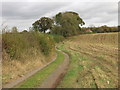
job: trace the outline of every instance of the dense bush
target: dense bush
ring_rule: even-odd
[[[62,42],[65,38],[61,35],[51,34],[50,35],[53,39],[55,42],[56,43]]]
[[[40,34],[39,37],[39,42],[41,47],[41,51],[46,55],[49,55],[50,53],[54,48],[55,47],[53,38],[49,35],[45,34]]]
[[[53,37],[51,37],[48,35],[43,34],[39,33],[35,32],[37,33],[33,32],[32,33],[26,32],[28,33],[11,33],[3,34],[2,37],[2,47],[5,52],[8,53],[8,54],[12,60],[13,58],[16,59],[22,58],[23,53],[26,54],[24,53],[29,54],[33,54],[35,53],[31,50],[36,50],[41,52],[41,50],[44,55],[49,55],[51,51],[52,52],[54,49],[54,42],[52,38]]]

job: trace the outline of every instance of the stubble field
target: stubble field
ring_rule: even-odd
[[[58,45],[58,48],[68,53],[70,57],[70,63],[68,71],[64,78],[59,85],[58,88],[114,88],[118,87],[118,33],[105,33],[101,34],[88,34],[71,37],[62,43]]]

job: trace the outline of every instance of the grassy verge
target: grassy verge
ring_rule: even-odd
[[[41,83],[55,70],[58,66],[59,65],[63,62],[64,58],[64,56],[61,52],[57,52],[58,54],[57,59],[52,63],[43,69],[39,72],[29,78],[25,81],[23,82],[18,86],[15,87],[17,88],[35,88],[39,86],[40,86]]]
[[[82,77],[80,76],[83,76],[83,72],[84,74],[87,70],[85,69],[88,68],[87,65],[82,65],[84,64],[79,62],[87,62],[89,66],[90,60],[90,59],[86,57],[82,56],[77,52],[70,50],[63,50],[68,53],[69,53],[71,57],[70,57],[71,59],[69,69],[63,80],[57,88],[96,88],[95,83],[91,77],[92,77],[91,73],[88,73],[90,74],[85,77],[86,78]],[[81,83],[80,80],[81,79],[83,78],[85,78],[83,79]]]
[[[0,43],[2,43],[2,61],[3,66],[2,75],[3,75],[2,82],[3,80],[2,84],[3,86],[11,82],[12,81],[19,79],[20,77],[25,75],[26,73],[30,72],[36,68],[37,68],[44,65],[52,59],[55,53],[55,43],[52,36],[46,34],[34,32],[25,32],[19,33],[19,32],[17,33],[6,33],[2,34],[2,42],[1,41]]]
[[[65,49],[63,44],[61,44],[59,48],[60,49],[69,54],[70,56],[70,61],[71,59],[69,69],[63,80],[57,88],[75,88],[77,78],[78,78],[79,73],[77,72],[82,71],[83,67],[82,65],[78,65],[79,59],[78,61],[79,54],[76,52],[74,52],[68,49]]]
[[[67,73],[64,78],[58,86],[57,88],[96,88],[96,86],[94,80],[93,80],[91,72],[87,72],[90,67],[89,68],[89,64],[93,63],[91,59],[87,57],[82,55],[78,52],[68,49],[66,49],[65,45],[61,44],[59,47],[60,49],[64,51],[70,55],[70,62],[69,69]]]
[[[60,49],[70,54],[70,63],[68,71],[61,83],[59,84],[58,88],[114,88],[118,87],[118,66],[117,62],[118,54],[118,33],[106,33],[102,34],[88,34],[71,37],[70,38],[66,40],[67,41],[58,45]]]

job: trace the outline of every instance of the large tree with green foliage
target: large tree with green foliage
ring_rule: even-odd
[[[74,12],[65,12],[63,13],[58,13],[54,18],[54,22],[55,20],[56,25],[54,25],[54,27],[52,29],[52,33],[58,34],[62,35],[66,37],[67,36],[75,35],[79,33],[80,33],[81,29],[80,25],[81,26],[85,24],[83,20],[81,20],[83,19],[79,17],[78,13]]]
[[[41,17],[43,18],[39,18],[41,19],[36,21],[32,24],[35,31],[37,31],[44,32],[44,34],[47,29],[51,29],[53,22],[54,21],[50,18],[46,17]]]

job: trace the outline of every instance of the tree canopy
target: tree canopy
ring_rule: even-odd
[[[53,23],[53,20],[51,18],[45,17],[43,17],[41,18],[33,23],[33,25],[32,23],[33,27],[35,30],[36,31],[44,32],[44,34],[46,30],[51,28]]]
[[[54,34],[64,35],[63,36],[65,37],[75,35],[80,33],[81,31],[81,26],[85,24],[83,20],[81,19],[83,18],[80,18],[78,13],[74,12],[61,12],[57,14],[52,18],[52,19],[48,17],[43,17],[36,21],[32,24],[35,31],[46,32],[46,30],[50,29],[51,30],[50,32]]]
[[[55,24],[54,27],[52,29],[52,33],[57,33],[58,35],[58,33],[66,37],[67,36],[75,35],[79,33],[81,31],[81,27],[79,27],[85,24],[83,20],[81,20],[83,19],[79,17],[78,13],[74,12],[68,12],[60,13],[62,12],[59,13],[53,18],[55,22],[56,26]]]

